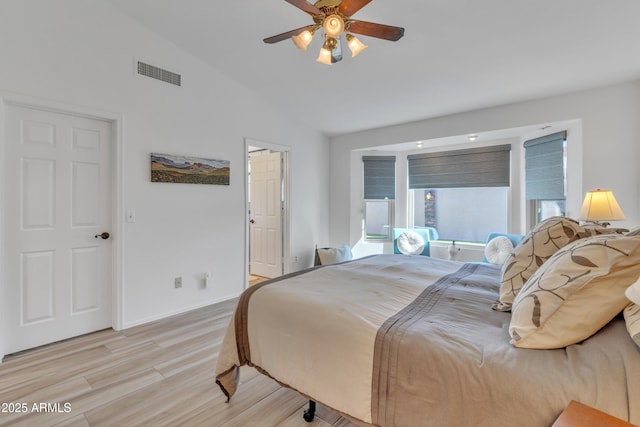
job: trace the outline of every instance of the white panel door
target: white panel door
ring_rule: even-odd
[[[250,160],[251,173],[250,180],[250,211],[251,215],[250,226],[250,273],[269,278],[277,277],[283,274],[282,259],[282,155],[279,151],[271,154],[253,156]]]
[[[111,237],[101,238],[100,234],[111,231],[111,126],[109,122],[26,107],[9,105],[6,109],[4,179],[6,186],[5,244],[7,300],[2,303],[7,323],[6,353],[11,353],[109,327],[112,323],[112,252]]]

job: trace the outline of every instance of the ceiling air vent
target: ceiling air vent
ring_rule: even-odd
[[[178,86],[181,86],[181,75],[146,63],[141,61],[137,61],[137,73],[141,75],[156,79],[164,82]]]

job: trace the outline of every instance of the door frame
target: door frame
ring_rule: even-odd
[[[6,143],[5,132],[6,110],[8,106],[18,106],[105,121],[111,123],[111,169],[112,199],[111,214],[112,222],[111,227],[113,239],[112,248],[112,281],[111,285],[112,293],[112,329],[121,330],[124,324],[124,273],[123,269],[124,261],[124,215],[119,214],[124,212],[123,205],[124,195],[123,148],[122,143],[123,119],[120,114],[91,107],[79,106],[11,92],[0,91],[0,165],[4,165],[6,161],[4,149]],[[6,278],[5,274],[6,250],[6,233],[4,229],[5,219],[3,215],[6,200],[4,174],[0,174],[0,307],[6,303]],[[0,364],[4,355],[5,343],[5,336],[8,332],[4,327],[0,327]],[[0,325],[8,323],[2,321],[0,313]]]
[[[244,168],[245,215],[245,253],[244,290],[249,286],[249,272],[250,252],[249,243],[250,237],[249,222],[250,218],[249,209],[248,165],[249,159],[249,147],[254,146],[276,151],[281,152],[283,156],[282,167],[282,196],[284,200],[282,216],[282,252],[283,274],[290,273],[290,208],[291,210],[290,182],[291,147],[267,142],[250,138],[244,138],[245,145]]]

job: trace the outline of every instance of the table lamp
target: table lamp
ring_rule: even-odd
[[[587,192],[583,203],[579,219],[584,221],[593,222],[606,227],[609,225],[609,221],[626,219],[624,214],[621,209],[611,190],[602,190],[599,189]]]

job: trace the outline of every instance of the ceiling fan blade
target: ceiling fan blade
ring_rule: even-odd
[[[312,31],[317,25],[310,25],[293,30],[277,35],[266,38],[263,41],[270,44],[276,43],[285,40],[301,33],[306,30]]]
[[[284,0],[286,1],[292,5],[306,12],[311,15],[318,15],[322,13],[322,11],[310,3],[305,0]]]
[[[338,9],[340,13],[346,16],[350,17],[366,5],[372,1],[370,0],[343,0]]]
[[[346,31],[362,35],[369,36],[392,41],[398,41],[404,34],[404,28],[375,23],[354,20],[350,20],[348,25]]]

